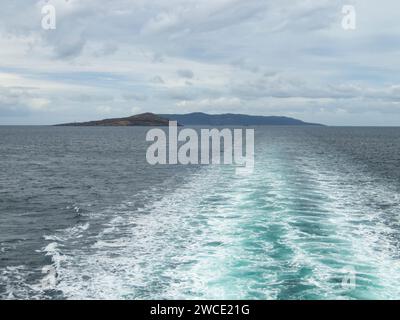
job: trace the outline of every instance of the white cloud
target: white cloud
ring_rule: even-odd
[[[104,105],[102,106],[98,106],[96,109],[97,113],[99,114],[106,115],[111,113],[112,112],[112,108],[110,106],[106,106]]]
[[[181,101],[176,104],[182,112],[191,112],[201,110],[214,113],[218,112],[222,112],[236,110],[240,110],[240,107],[244,105],[239,98],[231,97],[222,97],[215,99],[204,99],[191,101],[185,100]]]
[[[135,106],[131,108],[131,113],[134,115],[140,113],[142,111],[140,107]]]
[[[39,111],[43,111],[47,110],[49,106],[51,101],[49,99],[39,98],[30,98],[32,99],[28,99],[26,103],[32,110]]]

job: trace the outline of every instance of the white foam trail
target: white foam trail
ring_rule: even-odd
[[[207,167],[189,181],[160,199],[150,198],[147,206],[136,210],[128,201],[117,209],[110,208],[108,213],[110,217],[98,233],[88,237],[89,225],[80,226],[63,231],[47,238],[53,242],[43,250],[52,257],[58,275],[56,286],[67,298],[86,299],[167,299],[192,298],[225,299],[328,298],[400,298],[399,265],[394,258],[395,249],[389,238],[394,226],[387,223],[382,212],[368,212],[371,206],[358,200],[375,198],[379,202],[393,198],[393,211],[400,209],[396,192],[373,182],[373,178],[364,176],[357,167],[346,168],[358,176],[352,177],[316,158],[302,156],[301,164],[293,159],[288,161],[269,151],[256,165],[256,174],[244,178],[236,176],[232,167]],[[356,276],[356,288],[351,290],[342,286],[345,268],[354,268]],[[359,186],[353,181],[367,181]]]

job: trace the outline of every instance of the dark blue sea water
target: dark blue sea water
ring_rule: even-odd
[[[400,128],[278,127],[257,127],[255,139],[255,169],[253,175],[237,176],[233,166],[150,166],[145,160],[147,128],[21,127],[0,127],[0,298],[19,299],[92,299],[178,299],[182,298],[237,299],[400,299]]]

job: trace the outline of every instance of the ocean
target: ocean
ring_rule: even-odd
[[[149,165],[146,161],[146,150],[149,144],[145,139],[147,127],[48,127],[0,126],[0,299],[400,299],[400,128],[358,127],[255,127],[255,165],[253,174],[245,176],[236,175],[234,165]]]

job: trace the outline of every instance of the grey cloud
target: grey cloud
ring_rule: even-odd
[[[187,69],[180,69],[182,70],[178,70],[177,73],[180,77],[185,78],[192,79],[194,77],[194,73],[191,70]]]
[[[28,116],[30,113],[42,111],[47,105],[49,101],[41,97],[40,93],[35,91],[37,89],[18,87],[0,87],[0,114],[3,116]]]
[[[398,2],[388,0],[391,6],[384,18],[375,17],[375,10],[380,4],[367,0],[356,4],[363,16],[355,32],[347,33],[340,28],[341,6],[349,1],[261,0],[211,0],[207,1],[187,0],[136,0],[103,0],[101,7],[96,0],[76,1],[54,1],[57,11],[57,30],[45,31],[40,27],[41,15],[39,1],[5,1],[0,12],[0,58],[7,72],[22,74],[21,65],[34,76],[28,78],[26,87],[0,90],[0,102],[4,115],[22,111],[28,114],[40,112],[46,101],[52,101],[61,114],[83,114],[89,118],[95,107],[107,102],[113,112],[123,112],[132,106],[126,106],[132,100],[139,102],[141,108],[150,110],[178,104],[184,101],[197,111],[222,109],[226,111],[242,109],[250,113],[278,113],[301,112],[309,119],[321,112],[331,115],[340,110],[361,123],[363,119],[354,115],[371,111],[383,114],[399,114],[400,80],[397,61],[398,43],[393,40],[400,29],[397,16]],[[90,71],[82,81],[90,90],[80,94],[80,88],[68,88],[76,78],[66,79],[66,72],[70,68],[78,73]],[[107,82],[89,74],[92,70],[113,79]],[[47,83],[56,84],[57,92],[48,90]],[[1,83],[11,86],[5,76]]]
[[[150,81],[154,83],[163,84],[164,82],[163,78],[160,76],[157,76],[153,77]]]
[[[256,73],[259,72],[260,68],[258,65],[255,65],[250,62],[244,58],[242,57],[237,59],[236,59],[231,62],[232,65],[241,69]]]
[[[80,38],[81,39],[76,39],[76,41],[68,43],[65,43],[59,44],[55,46],[57,59],[58,58],[69,58],[74,57],[78,55],[82,52],[83,49],[85,44],[85,40]]]
[[[225,31],[229,37],[241,30],[228,30],[247,22],[244,33],[249,33],[255,28],[266,31],[303,30],[327,27],[336,17],[338,2],[323,0],[319,1],[284,0],[277,3],[271,0],[251,0],[247,1],[227,0],[202,1],[188,0],[172,0],[167,3],[161,0],[145,1],[113,0],[104,0],[101,7],[95,0],[84,1],[56,2],[57,22],[57,30],[45,31],[40,28],[40,5],[18,1],[7,4],[0,14],[4,29],[17,33],[31,33],[41,37],[49,47],[53,48],[56,58],[73,58],[81,55],[86,45],[91,42],[103,44],[103,48],[98,51],[98,55],[114,53],[117,46],[122,43],[132,42],[153,47],[157,53],[153,61],[162,62],[164,53],[180,51],[179,54],[185,54],[184,51],[194,45],[200,46],[200,50],[210,51],[220,41],[214,37],[225,36]],[[208,33],[205,42],[201,39],[203,33]],[[173,46],[167,45],[172,40]]]
[[[196,92],[194,89],[190,90],[184,87],[180,88],[169,89],[161,94],[161,97],[167,98],[173,100],[193,100],[197,96],[199,92]]]
[[[106,43],[94,54],[97,56],[105,56],[114,54],[118,49],[118,46],[114,43]]]
[[[73,93],[71,94],[67,94],[63,97],[67,100],[75,102],[90,103],[92,103],[97,102],[95,103],[104,102],[109,102],[114,100],[114,96],[105,94],[101,94],[97,93],[96,94],[78,93]]]
[[[145,94],[137,93],[126,93],[122,96],[127,100],[146,101],[148,98]]]
[[[0,99],[0,116],[3,117],[26,117],[30,115],[31,111],[27,107],[23,105],[19,105],[3,103]]]
[[[153,53],[152,60],[155,63],[161,63],[165,61],[164,56],[160,53]]]

